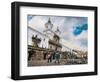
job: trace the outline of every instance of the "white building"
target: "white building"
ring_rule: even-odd
[[[40,47],[44,48],[48,48],[48,42],[49,38],[43,34],[36,30],[30,27],[28,27],[28,45],[33,45],[32,38],[33,34],[34,36],[38,35],[36,36],[41,39],[41,42],[37,45]]]
[[[31,27],[28,27],[28,45],[33,45],[32,38],[33,35],[34,37],[37,36],[37,38],[41,39],[41,41],[38,45],[38,47],[45,48],[47,48],[55,50],[57,46],[58,50],[63,51],[68,51],[72,52],[73,47],[72,44],[71,44],[65,40],[60,37],[60,33],[61,33],[58,27],[57,28],[55,31],[51,29],[55,28],[54,27],[49,17],[49,21],[48,19],[47,23],[45,23],[44,27],[45,25],[45,29],[42,33]]]

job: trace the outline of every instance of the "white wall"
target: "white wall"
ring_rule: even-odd
[[[11,35],[10,37],[11,33],[11,2],[15,1],[13,0],[1,0],[0,3],[0,11],[1,9],[0,14],[0,39],[1,37],[0,42],[0,82],[12,82],[14,81],[10,79],[11,65]],[[22,1],[36,2],[47,3],[52,3],[65,4],[80,5],[98,6],[99,9],[97,10],[100,10],[100,0],[19,0]],[[49,81],[47,82],[55,81],[62,82],[60,81],[67,82],[65,81],[70,82],[80,82],[78,81],[85,82],[99,82],[100,75],[96,76],[92,76],[76,77],[72,77],[60,78],[50,79],[46,79],[34,80],[34,82],[41,82],[41,81],[45,82]],[[33,82],[33,80],[26,80],[26,82]],[[99,20],[97,21],[100,21],[100,16],[98,16]],[[98,58],[100,58],[100,55],[98,54],[99,55]],[[98,42],[100,42],[100,37],[99,40]],[[99,47],[100,49],[100,45],[99,43]],[[99,33],[100,36],[100,31]],[[100,63],[99,65],[100,68]],[[98,29],[100,30],[100,28]],[[100,60],[98,61],[100,62]],[[100,11],[99,12],[100,14]],[[100,74],[100,71],[99,72]]]
[[[32,29],[28,28],[28,45],[32,45],[32,36],[35,35],[33,36],[39,35],[37,37],[41,39],[41,41],[38,46],[40,47],[47,48],[48,48],[48,42],[49,38],[45,36],[41,33],[41,34],[37,31],[34,30],[34,32]],[[45,39],[45,40],[44,41],[44,39]]]

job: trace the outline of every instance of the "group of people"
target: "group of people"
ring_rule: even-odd
[[[48,61],[46,62],[50,63],[55,62],[53,63],[60,64],[61,53],[59,51],[55,51],[53,52],[48,52],[47,55],[47,59]]]

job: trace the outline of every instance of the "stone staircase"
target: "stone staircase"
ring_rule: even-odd
[[[54,60],[53,59],[51,63],[48,63],[48,60],[36,60],[28,61],[28,66],[43,66],[56,65],[64,65],[68,62],[67,61],[66,59],[61,59],[59,64],[54,62],[56,61]]]

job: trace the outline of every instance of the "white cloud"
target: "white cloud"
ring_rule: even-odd
[[[44,25],[47,20],[45,20],[47,19],[42,16],[35,16],[28,22],[28,26],[30,26],[30,27],[35,29],[39,31],[39,32],[43,32],[43,29],[45,29],[45,26]]]

